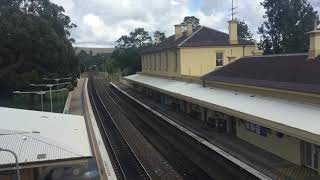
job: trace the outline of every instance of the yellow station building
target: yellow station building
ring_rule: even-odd
[[[195,29],[190,22],[187,25],[187,30],[183,33],[181,25],[175,25],[175,35],[171,36],[161,43],[158,37],[156,37],[156,45],[152,46],[144,51],[142,57],[142,72],[147,73],[168,76],[179,76],[198,77],[229,63],[232,62],[240,57],[254,55],[260,55],[263,53],[258,50],[255,43],[247,40],[239,39],[237,33],[237,21],[229,21],[229,34],[207,27],[201,26]]]
[[[189,30],[185,33],[181,33],[180,27],[176,25],[176,35],[146,50],[142,57],[143,71],[140,73],[122,78],[124,82],[149,96],[157,99],[165,105],[177,107],[184,113],[189,114],[211,127],[221,133],[237,138],[290,163],[285,168],[278,162],[271,162],[270,166],[278,171],[283,172],[290,177],[307,176],[311,174],[319,174],[320,168],[320,30],[316,28],[310,33],[310,48],[309,53],[262,56],[260,51],[255,47],[254,43],[237,39],[235,21],[229,22],[230,36],[222,32],[205,27],[201,27],[195,31]],[[265,157],[261,157],[261,163],[268,161]],[[247,163],[251,163],[248,159],[244,159]],[[252,166],[259,168],[253,162]]]

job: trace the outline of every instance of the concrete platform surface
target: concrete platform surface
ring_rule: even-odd
[[[83,116],[82,95],[83,86],[84,82],[84,78],[78,80],[78,82],[77,87],[74,88],[74,92],[72,97],[71,100],[69,110],[69,114],[78,115],[79,115]]]

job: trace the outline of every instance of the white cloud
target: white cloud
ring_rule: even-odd
[[[165,31],[167,36],[174,33],[174,29],[173,25],[181,22],[185,16],[193,15],[199,18],[201,25],[208,26],[226,32],[228,27],[227,22],[230,18],[231,0],[117,0],[119,1],[111,0],[52,0],[52,1],[65,7],[67,13],[71,18],[73,22],[79,26],[71,32],[74,39],[75,38],[78,45],[114,46],[116,41],[121,35],[125,35],[134,30],[134,28],[140,27],[144,28],[151,33],[157,30]],[[256,34],[258,26],[262,23],[264,10],[260,3],[262,0],[235,0],[235,6],[238,7],[236,17],[247,22],[252,33]],[[311,3],[320,7],[319,0],[310,0]],[[192,7],[195,2],[200,4],[200,7],[195,9]]]

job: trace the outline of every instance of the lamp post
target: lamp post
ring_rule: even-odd
[[[41,101],[41,110],[44,111],[43,100],[43,95],[46,94],[47,91],[41,91],[27,92],[15,91],[12,93],[17,94],[35,94],[40,95]]]
[[[51,81],[55,81],[57,85],[58,83],[59,85],[59,81],[64,80],[71,80],[72,78],[73,77],[69,77],[65,78],[57,78],[53,79],[47,78],[43,78],[43,80]],[[58,105],[60,105],[60,100],[59,102],[60,98],[60,93],[58,93]]]
[[[50,102],[51,112],[53,112],[52,96],[52,87],[62,85],[72,84],[69,82],[67,82],[65,83],[49,84],[30,84],[31,86],[40,87],[49,87],[50,98]]]
[[[58,92],[67,90],[66,88],[62,88],[62,89],[47,91],[32,91],[28,92],[16,91],[12,92],[15,94],[35,94],[40,95],[41,101],[41,110],[44,111],[43,95],[44,95],[49,92],[50,92],[50,97],[52,97],[51,94],[51,92]],[[52,100],[51,102],[51,113],[52,111]]]
[[[2,151],[11,153],[14,157],[15,159],[16,169],[17,175],[17,179],[20,180],[20,177],[19,164],[17,155],[13,151],[8,149],[0,148],[0,153]]]

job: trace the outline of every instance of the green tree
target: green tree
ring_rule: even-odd
[[[238,25],[238,37],[245,40],[251,40],[252,42],[253,38],[252,39],[253,35],[249,29],[249,28],[245,21],[244,21],[237,19]]]
[[[118,43],[117,47],[122,48],[138,48],[150,46],[152,43],[152,39],[148,32],[143,29],[145,28],[136,28],[135,30],[128,35],[121,36],[116,42]]]
[[[14,89],[26,88],[29,83],[41,81],[42,77],[48,77],[68,76],[71,72],[74,76],[78,76],[78,60],[75,55],[72,45],[73,39],[71,39],[69,30],[76,27],[64,13],[64,8],[52,3],[48,0],[4,0],[0,2],[0,91],[8,92]]]
[[[259,28],[259,33],[261,36],[261,42],[260,46],[267,53],[279,54],[280,53],[307,52],[309,43],[309,38],[307,32],[313,30],[315,22],[319,20],[317,13],[310,4],[305,0],[264,0],[261,4],[266,10],[264,17],[266,20]]]
[[[190,22],[192,23],[194,29],[198,27],[199,25],[200,27],[200,20],[194,16],[186,16],[181,24],[185,26],[186,26],[187,23]]]
[[[82,72],[86,72],[93,67],[95,67],[98,69],[96,70],[104,71],[104,68],[105,60],[110,58],[111,56],[111,54],[109,53],[104,53],[93,55],[91,50],[88,55],[84,50],[81,50],[77,55],[77,57],[79,60],[81,71]]]
[[[113,60],[114,65],[118,68],[123,72],[123,75],[127,75],[132,74],[138,71],[141,71],[141,54],[142,50],[152,45],[152,41],[151,37],[147,31],[146,31],[142,28],[138,28],[131,32],[127,35],[122,36],[116,41],[118,44],[111,57]]]
[[[114,64],[112,60],[111,59],[107,59],[105,62],[105,64],[104,64],[106,72],[108,72],[110,74],[116,73],[117,71],[117,69]]]

